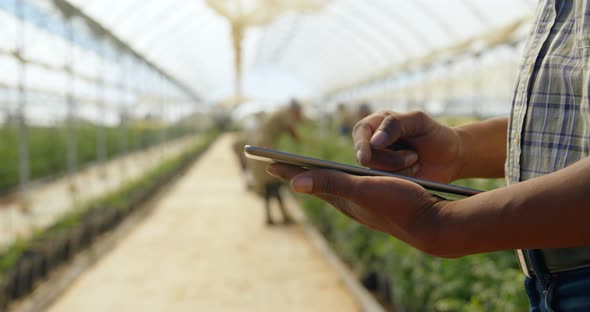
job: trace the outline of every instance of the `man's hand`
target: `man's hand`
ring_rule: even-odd
[[[353,129],[353,138],[357,160],[361,165],[376,169],[399,173],[424,179],[447,183],[457,178],[463,161],[462,156],[463,149],[460,135],[454,129],[437,122],[424,113],[420,112],[415,112],[403,114],[398,114],[391,112],[381,112],[370,115],[358,122]]]
[[[292,188],[297,192],[310,194],[318,197],[329,203],[346,215],[358,222],[373,229],[390,234],[426,252],[436,253],[438,246],[440,224],[440,206],[444,205],[445,201],[431,195],[419,185],[405,180],[388,177],[362,177],[331,170],[306,170],[282,164],[272,164],[267,167],[267,171],[272,175],[291,182]]]

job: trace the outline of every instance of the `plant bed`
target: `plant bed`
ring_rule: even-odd
[[[32,291],[36,282],[46,278],[51,270],[72,259],[77,253],[90,246],[100,234],[107,232],[119,225],[124,218],[137,209],[145,201],[156,193],[157,189],[177,175],[182,168],[186,168],[194,160],[196,155],[207,147],[216,137],[218,133],[211,133],[177,157],[165,161],[139,179],[126,185],[116,192],[103,197],[69,213],[45,230],[35,234],[31,239],[24,241],[20,239],[0,253],[0,284],[2,288],[0,295],[0,304],[8,304],[11,300],[23,297]]]
[[[12,269],[6,272],[3,277],[2,286],[2,290],[4,297],[5,300],[8,301],[14,298],[16,298],[17,290],[16,291],[17,283],[17,277],[16,268],[12,268]]]
[[[66,148],[66,129],[62,127],[29,126],[28,126],[27,142],[30,149],[30,156],[31,178],[36,181],[49,182],[63,176],[67,173],[67,165],[63,152]],[[105,127],[107,159],[109,159],[139,150],[144,150],[158,145],[162,142],[155,139],[155,131],[166,131],[171,141],[180,138],[195,132],[194,130],[183,126],[174,126],[170,129],[147,129],[142,127],[132,126],[126,129],[130,142],[136,141],[141,144],[134,145],[126,152],[121,151],[120,144],[120,127]],[[0,127],[0,141],[3,147],[0,151],[0,196],[13,194],[17,191],[19,178],[18,171],[18,145],[20,139],[16,130],[9,127]],[[83,124],[76,126],[76,135],[78,139],[77,161],[80,170],[96,162],[97,139],[96,134],[97,129],[96,125]]]
[[[138,207],[146,201],[150,196],[153,192],[154,190],[147,189],[146,187],[143,187],[133,192],[128,198],[128,205],[123,209],[124,213],[128,213],[132,212],[134,208]]]
[[[26,257],[23,257],[18,260],[15,266],[16,267],[15,274],[15,284],[12,298],[16,299],[21,297],[27,294],[32,290],[33,284],[33,264],[32,260]]]
[[[46,239],[44,240],[40,240],[33,243],[30,248],[30,251],[37,253],[41,257],[41,261],[39,274],[40,278],[46,278],[51,270],[59,265],[59,261],[56,261],[57,250],[58,244],[53,240]]]
[[[6,271],[0,284],[0,311],[5,311],[8,304],[15,296],[14,295],[16,291],[15,289],[16,283],[16,274],[14,270]]]
[[[69,257],[70,251],[70,246],[68,234],[65,230],[61,230],[63,231],[53,233],[46,239],[51,240],[54,247],[53,253],[53,257],[52,262],[55,265],[52,267],[57,267],[63,262],[67,261]]]

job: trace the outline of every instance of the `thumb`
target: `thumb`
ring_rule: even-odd
[[[348,197],[354,194],[355,188],[355,176],[332,170],[309,170],[296,176],[291,181],[291,187],[295,192],[320,195],[333,195],[339,197]]]
[[[333,170],[309,170],[294,176],[291,180],[291,187],[296,192],[309,194],[319,196],[333,196],[351,201],[358,205],[364,205],[370,203],[374,203],[377,199],[382,206],[389,206],[392,204],[410,204],[421,198],[430,197],[430,194],[425,191],[423,187],[413,182],[407,180],[391,177],[360,176],[356,176]]]

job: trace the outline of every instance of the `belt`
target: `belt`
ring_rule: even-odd
[[[550,274],[568,271],[583,268],[590,267],[590,247],[582,247],[578,248],[565,248],[543,249],[537,250],[533,255],[527,250],[517,249],[516,253],[521,269],[527,277],[531,277],[535,275],[537,270]],[[531,257],[536,257],[536,259],[531,259]]]

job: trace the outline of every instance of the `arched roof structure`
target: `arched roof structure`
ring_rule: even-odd
[[[414,62],[427,62],[447,51],[449,56],[474,47],[479,36],[489,41],[480,43],[480,48],[484,48],[493,41],[506,42],[524,37],[521,28],[533,13],[535,1],[489,0],[417,0],[413,1],[389,0],[358,1],[352,0],[310,1],[317,6],[309,12],[299,7],[288,9],[291,1],[284,1],[285,11],[278,11],[269,23],[248,28],[244,40],[243,71],[246,82],[246,92],[252,96],[266,96],[248,83],[249,78],[264,75],[271,80],[281,78],[299,83],[284,84],[282,94],[320,96],[350,87]],[[231,28],[227,20],[221,16],[203,0],[67,0],[98,22],[151,61],[204,97],[214,99],[228,95],[234,72],[232,65],[233,51],[231,43]],[[246,6],[262,1],[240,1]]]

